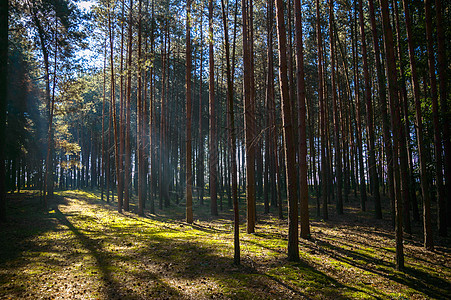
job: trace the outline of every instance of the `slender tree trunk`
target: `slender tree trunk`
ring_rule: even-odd
[[[48,198],[51,198],[53,195],[53,150],[54,147],[53,142],[53,122],[55,99],[55,93],[57,80],[56,79],[57,66],[58,44],[58,34],[57,36],[58,28],[58,21],[56,18],[55,23],[55,40],[54,69],[53,80],[52,95],[51,102],[49,108],[48,138],[47,145],[47,150],[46,167],[44,181],[44,208],[47,209],[48,205]]]
[[[252,95],[253,75],[253,62],[252,64],[253,54],[251,51],[251,43],[253,43],[251,35],[251,11],[250,7],[253,0],[242,0],[243,40],[244,78],[243,82],[244,100],[245,141],[246,163],[246,188],[247,210],[247,233],[253,233],[255,230],[255,152],[255,143],[254,139],[255,131],[255,125],[254,104]]]
[[[287,51],[286,46],[287,42],[282,0],[276,0],[276,13],[279,55],[279,77],[282,105],[282,112],[283,132],[286,174],[287,186],[288,212],[288,259],[291,261],[299,261],[298,230],[298,207],[297,192],[296,159],[295,155],[294,134],[291,119],[292,116],[289,96],[287,70]],[[319,0],[317,0],[317,4],[319,5]]]
[[[229,124],[230,151],[231,161],[231,173],[232,192],[234,215],[234,264],[239,265],[240,263],[239,227],[239,213],[237,187],[237,173],[236,150],[236,140],[235,125],[233,101],[233,81],[232,68],[230,62],[228,30],[227,23],[228,25],[228,18],[226,13],[224,0],[221,0],[222,15],[226,58],[227,91],[227,100]],[[236,19],[236,10],[235,8],[235,21]]]
[[[121,31],[120,54],[120,92],[119,117],[118,132],[119,138],[118,147],[119,155],[118,153],[119,172],[116,176],[118,183],[118,192],[117,194],[118,200],[123,206],[124,190],[124,163],[125,141],[125,102],[124,73],[124,51],[125,29],[125,22],[121,22]],[[121,0],[121,18],[125,21],[125,0]]]
[[[296,45],[296,93],[297,97],[299,121],[298,124],[299,146],[298,150],[299,158],[299,176],[300,198],[300,237],[305,239],[310,237],[308,197],[308,184],[307,177],[308,173],[307,160],[306,112],[306,100],[304,65],[304,54],[302,34],[301,5],[300,0],[294,0],[295,19]]]
[[[161,105],[160,110],[159,147],[159,153],[158,157],[159,167],[158,175],[159,177],[158,181],[159,191],[159,208],[163,209],[163,197],[164,192],[163,190],[166,183],[164,181],[165,177],[164,176],[165,169],[163,155],[164,157],[166,149],[165,146],[164,133],[165,129],[166,107],[166,89],[165,85],[166,75],[166,39],[164,33],[163,41],[161,44],[161,69],[162,74],[161,79]]]
[[[200,30],[200,44],[201,42],[200,52],[199,83],[199,104],[198,117],[199,121],[198,125],[199,129],[198,133],[199,137],[199,150],[197,163],[198,177],[197,184],[199,188],[200,205],[204,205],[204,190],[205,186],[204,179],[204,140],[202,130],[202,113],[203,109],[202,96],[203,69],[203,52],[204,54],[203,47],[203,9],[200,18],[200,24],[199,22]]]
[[[357,37],[357,9],[355,9],[355,15],[354,19],[355,23],[355,29],[353,37],[353,48],[354,74],[355,96],[355,108],[356,130],[357,147],[358,153],[358,158],[356,162],[358,165],[360,181],[359,183],[361,210],[366,211],[367,194],[366,191],[366,181],[364,173],[363,153],[362,140],[361,112],[361,102],[360,97],[359,76],[358,58]]]
[[[393,160],[393,151],[390,131],[389,118],[387,113],[386,90],[386,85],[384,73],[380,59],[380,55],[379,38],[377,32],[377,28],[374,9],[373,0],[369,0],[369,8],[371,24],[371,29],[373,41],[373,46],[375,54],[376,69],[379,91],[379,107],[381,114],[382,120],[384,147],[386,155],[387,167],[388,190],[391,203],[392,215],[394,221],[395,211],[394,200],[395,198],[393,164],[391,163]]]
[[[365,33],[363,9],[362,0],[359,0],[358,8],[359,10],[359,17],[361,41],[363,65],[365,88],[366,112],[366,120],[368,136],[368,158],[370,174],[370,178],[373,192],[375,208],[375,215],[376,219],[381,219],[382,215],[381,202],[380,198],[379,185],[375,155],[374,129],[373,120],[373,110],[371,92],[371,85],[369,75],[369,70],[367,52],[367,47]]]
[[[328,219],[327,196],[327,168],[326,145],[327,141],[326,132],[326,123],[325,119],[326,115],[326,111],[324,97],[324,86],[323,63],[323,51],[322,40],[320,12],[320,1],[316,0],[316,22],[317,40],[318,62],[318,99],[320,110],[320,125],[321,147],[321,192],[322,214],[324,219]]]
[[[439,118],[438,98],[435,65],[434,51],[433,47],[432,20],[431,11],[432,7],[431,0],[425,0],[424,3],[425,7],[426,27],[427,49],[429,73],[429,82],[431,87],[432,107],[432,112],[434,132],[435,167],[435,173],[437,190],[438,208],[438,225],[439,233],[442,237],[447,235],[446,211],[445,194],[443,183],[442,162],[442,145],[441,132],[442,130]]]
[[[161,159],[163,159],[163,172],[162,174],[163,178],[162,182],[164,183],[162,186],[164,205],[165,207],[169,207],[170,204],[169,191],[170,180],[169,179],[171,172],[169,161],[171,151],[171,144],[169,128],[170,120],[169,118],[170,114],[170,108],[168,100],[172,97],[169,93],[172,89],[169,88],[170,76],[170,54],[171,44],[170,27],[168,23],[166,23],[167,49],[165,52],[166,58],[165,57],[166,65],[166,74],[164,89],[165,87],[165,105],[166,107],[164,115],[163,134],[163,149],[164,151]]]
[[[450,128],[450,113],[448,103],[448,77],[449,68],[447,68],[448,64],[448,59],[446,55],[446,50],[449,45],[450,41],[446,39],[446,26],[442,15],[444,11],[442,7],[442,2],[446,4],[447,3],[440,0],[435,0],[436,21],[437,35],[437,50],[438,55],[437,59],[438,63],[439,89],[440,102],[441,108],[443,136],[444,156],[445,154],[444,163],[445,181],[444,192],[444,196],[446,203],[446,213],[444,208],[440,213],[450,216],[451,210],[451,192],[449,191],[451,188],[451,151]],[[451,226],[451,219],[450,217],[447,218],[448,224],[446,225]],[[445,233],[443,228],[442,234]],[[449,25],[449,19],[447,24]]]
[[[105,115],[106,93],[106,79],[107,73],[106,75],[107,53],[107,39],[105,39],[104,50],[104,57],[103,80],[103,91],[102,114],[102,132],[101,139],[102,137],[101,148],[101,174],[100,178],[101,188],[101,199],[103,202],[104,198],[104,194],[105,176],[105,162],[106,158],[105,147],[105,125],[104,127]]]
[[[415,103],[416,121],[417,121],[416,128],[419,161],[420,165],[420,178],[423,202],[423,223],[424,245],[426,249],[433,250],[434,245],[433,240],[431,221],[431,219],[429,185],[427,177],[426,161],[426,157],[423,134],[423,126],[420,94],[419,83],[416,66],[414,47],[413,40],[411,19],[408,5],[406,0],[403,0],[408,45],[412,84]]]
[[[129,5],[128,35],[128,48],[127,52],[128,56],[127,69],[127,84],[126,107],[125,106],[126,113],[126,117],[125,121],[126,125],[125,136],[125,143],[124,178],[124,210],[129,211],[130,194],[131,180],[131,118],[131,94],[132,60],[132,41],[133,37],[132,33],[133,15],[133,0],[130,0]]]
[[[401,156],[402,159],[400,164],[401,168],[401,178],[403,183],[405,181],[406,188],[404,189],[405,195],[403,193],[403,219],[404,229],[406,233],[411,234],[412,232],[410,218],[410,207],[416,205],[415,189],[411,182],[412,180],[412,172],[410,167],[412,163],[410,158],[411,156],[411,151],[409,143],[410,135],[410,131],[408,118],[407,93],[405,82],[404,67],[404,52],[401,40],[401,32],[399,24],[398,8],[397,2],[393,4],[395,19],[395,29],[397,40],[397,50],[399,65],[399,74],[401,83],[399,96],[400,98],[400,104],[403,108],[402,111],[404,115],[403,125],[404,133],[402,137],[403,143],[406,146],[399,149],[403,152]]]
[[[155,213],[155,181],[155,167],[156,163],[155,146],[156,139],[155,138],[155,125],[154,102],[154,68],[152,63],[149,70],[150,87],[149,90],[149,147],[150,169],[149,191],[150,209],[150,213]],[[154,43],[154,22],[151,22],[150,44],[150,54],[153,61],[155,60]],[[154,20],[154,1],[152,0],[151,7],[151,19]]]
[[[336,88],[335,60],[334,37],[333,25],[334,23],[334,15],[333,11],[334,9],[333,0],[329,0],[329,24],[330,46],[331,74],[332,101],[333,103],[333,115],[335,154],[336,183],[337,197],[337,201],[336,208],[338,214],[343,214],[342,177],[342,164],[340,144],[340,128],[338,110],[338,106]]]
[[[110,57],[111,79],[111,102],[110,109],[112,112],[112,118],[110,114],[110,130],[112,121],[114,128],[114,140],[115,158],[116,172],[117,182],[118,182],[117,186],[118,196],[123,186],[122,178],[117,174],[120,174],[120,159],[119,155],[118,134],[117,122],[116,113],[115,85],[114,66],[114,40],[112,27],[111,20],[111,13],[109,10],[108,19],[108,25],[110,45]],[[122,208],[123,204],[122,199],[119,195],[118,200],[118,212],[122,214]]]
[[[7,82],[8,76],[7,77],[8,45],[8,20],[9,12],[8,0],[1,0],[0,3],[0,141],[6,141],[6,130],[5,132],[6,124],[7,98],[7,90],[8,86]],[[6,155],[6,143],[0,143],[0,222],[6,222],[6,217],[6,177],[5,157]]]
[[[209,160],[210,178],[209,182],[210,190],[210,203],[211,215],[216,216],[218,215],[217,200],[217,175],[218,153],[216,125],[215,100],[214,81],[214,69],[213,26],[213,0],[209,0],[209,113],[210,117],[209,121],[210,129],[209,150],[210,154]]]
[[[191,35],[190,31],[191,25],[191,0],[187,0],[186,7],[187,12],[186,25],[186,117],[186,184],[186,222],[192,225],[193,221],[192,194],[192,159],[191,136],[192,107],[191,106]]]
[[[380,0],[380,4],[381,10],[384,35],[386,60],[386,65],[388,77],[390,101],[391,120],[393,132],[393,161],[395,201],[395,219],[396,261],[396,268],[401,271],[404,267],[402,219],[402,209],[400,179],[399,166],[398,161],[401,144],[401,138],[403,131],[400,120],[397,80],[397,74],[394,50],[393,34],[389,18],[388,0]]]
[[[141,34],[142,30],[142,18],[141,16],[142,0],[138,0],[138,5],[138,59],[138,75],[137,73],[138,81],[137,85],[138,90],[137,105],[137,144],[138,166],[138,214],[142,216],[144,215],[145,185],[146,180],[146,176],[144,166],[144,121],[144,110],[142,92],[142,74],[141,63],[142,57],[141,50],[142,38]]]
[[[273,121],[273,109],[275,109],[274,100],[274,80],[273,57],[273,17],[274,19],[273,8],[274,3],[273,0],[267,0],[267,27],[268,34],[267,41],[268,45],[267,52],[267,70],[266,93],[267,125],[265,157],[265,176],[265,189],[271,191],[271,206],[277,205],[277,199],[276,201],[277,194],[275,170],[275,160],[276,150],[274,146],[275,125]],[[265,213],[269,213],[269,199],[266,201],[267,194],[265,192]]]

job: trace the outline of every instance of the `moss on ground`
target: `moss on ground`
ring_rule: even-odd
[[[233,266],[233,239],[231,221],[232,210],[226,209],[218,219],[210,217],[208,205],[194,207],[197,221],[193,224],[184,223],[184,205],[173,205],[169,208],[141,218],[132,212],[117,213],[115,206],[101,201],[98,191],[59,191],[47,211],[41,210],[38,193],[31,191],[9,196],[9,222],[0,229],[0,299],[16,298],[31,299],[48,297],[66,299],[147,299],[151,298],[182,299],[220,298],[241,299],[405,299],[446,298],[449,294],[451,267],[448,248],[442,246],[440,251],[429,252],[413,243],[406,246],[406,270],[402,272],[395,271],[393,262],[394,246],[391,232],[385,227],[367,223],[368,214],[363,214],[351,207],[347,211],[348,217],[332,216],[329,222],[312,220],[312,239],[299,241],[301,262],[294,263],[286,261],[287,233],[286,221],[281,221],[271,215],[260,215],[255,234],[246,234],[243,219],[240,228],[241,266]],[[136,208],[132,200],[131,211]]]

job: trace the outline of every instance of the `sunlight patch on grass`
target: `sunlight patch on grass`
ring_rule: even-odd
[[[190,225],[183,221],[184,207],[173,205],[167,209],[145,217],[135,215],[136,207],[132,204],[131,212],[117,213],[114,206],[101,201],[98,192],[76,191],[57,192],[58,196],[50,211],[44,213],[36,212],[28,207],[17,208],[15,214],[37,219],[49,229],[26,227],[11,230],[8,234],[23,237],[22,248],[4,266],[8,268],[14,264],[22,264],[14,270],[22,275],[15,277],[18,283],[6,283],[14,289],[20,289],[20,282],[27,282],[37,276],[45,278],[47,286],[52,293],[57,293],[57,289],[69,291],[91,290],[85,294],[86,298],[105,298],[112,297],[137,298],[144,289],[154,298],[200,298],[275,299],[301,295],[313,299],[354,299],[395,298],[400,299],[432,297],[446,293],[443,287],[429,287],[434,290],[428,295],[421,292],[427,290],[426,282],[446,282],[451,272],[445,267],[437,271],[433,270],[432,259],[427,258],[425,263],[412,254],[416,248],[412,245],[406,253],[406,264],[409,269],[406,273],[395,272],[393,261],[394,247],[380,247],[394,245],[393,241],[371,233],[372,226],[362,235],[356,227],[330,224],[323,222],[312,221],[313,239],[299,241],[301,263],[290,263],[286,262],[287,242],[287,223],[273,216],[261,216],[254,234],[247,234],[244,221],[240,226],[240,238],[242,266],[232,266],[233,256],[233,223],[225,216],[232,216],[229,209],[219,220],[209,216],[209,205],[197,206],[196,224]],[[35,281],[29,291],[40,291],[42,283]],[[67,287],[56,284],[60,279],[70,283]],[[145,288],[138,287],[138,283],[145,284]],[[0,275],[6,274],[1,270]]]

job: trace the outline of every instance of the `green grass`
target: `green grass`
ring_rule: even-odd
[[[380,299],[447,298],[451,275],[449,258],[446,254],[428,253],[426,258],[421,247],[410,246],[406,258],[407,271],[403,273],[394,270],[393,257],[393,243],[389,238],[372,234],[370,229],[365,229],[370,236],[362,236],[362,227],[356,228],[345,218],[327,222],[312,220],[312,240],[300,240],[300,262],[293,263],[286,261],[287,235],[286,222],[273,217],[260,215],[255,234],[246,234],[243,219],[240,226],[241,266],[233,266],[232,210],[224,210],[217,219],[209,216],[209,205],[195,206],[195,224],[185,224],[183,203],[140,217],[131,212],[117,213],[114,204],[101,203],[98,191],[59,191],[47,211],[42,210],[36,193],[26,191],[19,195],[11,195],[9,202],[9,221],[0,230],[0,273],[0,296],[29,299],[60,295],[64,298],[76,294],[83,298],[117,299],[182,298],[282,299],[291,298],[332,299]],[[362,218],[358,212],[351,217]],[[134,198],[130,208],[135,209]],[[440,266],[443,259],[448,263]]]

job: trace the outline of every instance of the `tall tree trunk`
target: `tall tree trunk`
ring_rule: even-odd
[[[322,211],[322,215],[324,219],[328,219],[327,186],[327,173],[326,140],[326,123],[325,119],[326,115],[326,110],[324,98],[324,86],[323,63],[323,54],[322,38],[320,13],[320,1],[316,0],[316,22],[317,40],[318,62],[318,99],[320,111],[320,122],[321,150],[321,195]]]
[[[214,69],[213,26],[213,0],[209,0],[209,113],[210,117],[209,122],[210,128],[209,151],[210,152],[209,163],[210,174],[209,178],[210,198],[211,202],[210,203],[211,215],[215,216],[218,215],[217,200],[217,175],[218,153],[216,125],[215,100],[214,81]]]
[[[446,46],[449,46],[449,40],[447,45],[444,31],[446,27],[442,17],[443,9],[441,0],[435,0],[436,22],[437,34],[438,64],[439,86],[439,91],[442,119],[443,143],[445,156],[444,161],[445,182],[444,191],[444,203],[446,200],[446,209],[444,205],[440,213],[444,215],[441,217],[451,214],[451,194],[449,191],[451,187],[451,151],[450,128],[450,113],[448,109],[448,77],[447,70],[448,62],[446,54]],[[448,224],[446,225],[451,226],[451,217],[447,217]],[[442,235],[446,233],[442,228]],[[443,223],[443,227],[447,226]]]
[[[119,119],[118,130],[119,140],[118,144],[119,158],[119,172],[116,176],[118,183],[118,192],[117,194],[118,200],[123,206],[124,190],[124,170],[125,172],[124,163],[125,141],[125,100],[124,73],[124,53],[125,31],[125,22],[121,22],[121,31],[120,54],[120,80]],[[121,18],[125,21],[125,0],[121,0]]]
[[[336,85],[335,63],[334,34],[333,26],[334,22],[334,15],[333,11],[334,9],[333,0],[329,0],[329,24],[330,46],[331,74],[332,101],[333,103],[333,117],[334,133],[335,159],[336,179],[337,201],[336,208],[338,214],[343,214],[342,177],[342,164],[340,144],[340,129],[337,98]]]
[[[268,165],[268,185],[267,189],[271,192],[271,206],[276,205],[276,185],[274,165],[274,156],[276,153],[273,144],[273,134],[272,109],[272,103],[274,100],[274,80],[273,57],[273,7],[274,3],[273,0],[268,0],[267,3],[268,8],[267,9],[267,30],[268,34],[267,39],[268,46],[267,51],[267,68],[266,89],[266,93],[265,97],[267,113],[267,137],[265,155],[265,165]],[[265,201],[265,213],[269,213],[269,202],[267,206]]]
[[[108,25],[110,45],[110,57],[111,79],[111,102],[110,109],[112,112],[112,118],[110,117],[110,129],[112,121],[114,128],[114,138],[115,160],[116,171],[117,183],[117,190],[119,196],[123,186],[123,182],[122,177],[117,175],[120,174],[120,159],[119,155],[118,134],[117,122],[116,113],[115,85],[114,64],[114,42],[113,31],[111,21],[111,11],[109,11],[108,18]],[[122,197],[118,196],[118,212],[122,214],[122,208],[123,204],[122,201]]]
[[[406,90],[404,70],[404,52],[401,40],[401,32],[399,24],[398,4],[394,1],[393,5],[395,17],[395,29],[397,41],[397,50],[399,65],[400,87],[400,91],[399,95],[400,99],[400,105],[402,105],[402,112],[404,115],[404,123],[403,125],[404,129],[403,142],[406,146],[399,149],[402,151],[401,169],[401,179],[406,182],[407,188],[403,189],[407,192],[403,196],[403,219],[404,229],[406,233],[411,234],[412,232],[410,218],[410,207],[416,205],[415,189],[412,183],[411,153],[409,142],[410,136],[410,130],[408,118],[407,90]]]
[[[247,233],[253,233],[255,230],[255,143],[254,139],[255,133],[255,121],[253,95],[252,89],[253,83],[253,56],[251,44],[253,43],[251,35],[251,11],[250,7],[253,0],[242,0],[243,40],[243,48],[244,78],[243,82],[244,100],[245,137],[246,169],[246,188],[247,210]]]
[[[363,9],[363,0],[359,0],[358,8],[359,10],[359,17],[361,41],[363,65],[365,88],[366,112],[366,121],[368,136],[368,159],[370,174],[370,178],[373,192],[375,209],[375,215],[376,219],[381,219],[382,215],[381,202],[380,198],[379,185],[375,155],[375,150],[373,116],[373,110],[371,92],[371,84],[369,76],[369,70],[367,52],[367,47],[365,33]]]
[[[426,161],[426,155],[423,134],[423,126],[420,94],[419,83],[416,66],[414,47],[413,40],[411,19],[408,5],[406,0],[403,0],[408,45],[412,84],[415,103],[416,121],[417,121],[416,128],[419,161],[420,165],[420,178],[423,202],[423,223],[424,245],[426,249],[431,250],[434,248],[433,239],[431,221],[431,219],[429,185],[427,176]]]
[[[369,8],[371,24],[371,29],[373,41],[373,46],[375,54],[376,70],[377,75],[379,92],[378,96],[379,104],[379,109],[381,113],[382,120],[384,147],[386,155],[387,167],[387,173],[389,197],[391,202],[392,215],[394,221],[395,211],[394,200],[395,198],[393,164],[391,163],[393,160],[393,151],[391,139],[389,120],[387,112],[386,89],[386,85],[384,73],[380,59],[380,55],[379,38],[377,32],[377,28],[374,9],[373,0],[369,0]]]
[[[233,79],[232,70],[230,62],[228,30],[227,24],[228,22],[224,0],[221,0],[222,15],[226,58],[227,88],[227,100],[229,124],[230,151],[231,161],[231,172],[232,192],[234,215],[234,264],[239,265],[240,263],[239,227],[239,213],[237,189],[237,173],[236,150],[236,139],[234,115],[233,98]],[[236,18],[236,8],[235,10],[235,20]]]
[[[103,202],[104,198],[105,173],[105,162],[106,158],[105,147],[105,125],[104,127],[105,115],[106,93],[106,79],[107,73],[106,75],[107,55],[107,38],[105,39],[104,50],[104,56],[103,79],[103,90],[102,113],[102,132],[101,139],[102,137],[101,146],[101,174],[100,178],[101,188],[101,199]]]
[[[51,198],[53,195],[53,153],[54,149],[53,140],[53,123],[55,100],[55,93],[57,80],[56,79],[57,66],[58,44],[58,34],[57,36],[58,28],[58,21],[56,18],[55,23],[55,38],[54,69],[53,80],[52,95],[51,102],[49,108],[49,114],[48,133],[46,166],[44,181],[44,208],[47,209],[48,205],[48,198]]]
[[[390,24],[389,13],[388,0],[380,0],[380,4],[382,16],[382,20],[384,35],[387,74],[388,76],[391,118],[393,138],[393,162],[395,201],[395,219],[396,261],[396,268],[401,271],[404,267],[402,219],[402,211],[401,192],[399,166],[398,162],[403,131],[400,120],[400,116],[398,96],[396,63],[394,51],[393,32]]]
[[[1,0],[0,3],[0,141],[6,141],[6,131],[5,133],[6,123],[7,97],[7,79],[8,43],[8,19],[9,13],[8,0]],[[6,143],[1,143],[0,148],[0,222],[6,222],[6,186],[5,182],[6,176],[5,158],[6,154]]]
[[[128,48],[127,52],[128,56],[127,69],[127,85],[126,108],[125,106],[126,114],[126,118],[125,143],[124,178],[124,210],[129,211],[130,192],[131,180],[131,98],[132,56],[132,41],[133,37],[132,33],[133,15],[133,0],[130,0],[129,5],[128,35]]]
[[[149,191],[150,203],[150,213],[155,213],[155,189],[156,185],[155,182],[156,178],[155,173],[156,162],[155,147],[156,142],[155,133],[155,125],[154,102],[154,68],[152,63],[149,69],[150,88],[149,89],[149,147],[150,169]],[[155,60],[154,41],[154,22],[151,22],[150,45],[150,54],[153,61]],[[154,1],[152,0],[151,7],[151,19],[154,20]]]
[[[435,173],[437,190],[438,208],[438,225],[439,233],[442,237],[447,235],[446,211],[445,194],[443,183],[442,162],[442,149],[441,128],[438,103],[437,84],[436,80],[435,63],[433,44],[432,21],[431,11],[432,7],[431,0],[425,0],[424,3],[425,8],[426,26],[427,49],[429,73],[429,81],[431,89],[432,106],[432,110],[434,133],[435,167]]]
[[[298,207],[297,192],[296,159],[295,155],[294,134],[291,119],[292,116],[289,96],[287,70],[287,51],[286,46],[287,42],[282,0],[276,0],[276,14],[279,55],[279,77],[282,105],[282,113],[283,131],[287,189],[288,211],[288,259],[291,261],[299,261],[298,230]],[[317,0],[317,4],[319,5],[319,0]]]
[[[163,209],[163,197],[164,192],[163,190],[166,183],[164,181],[164,172],[166,172],[166,166],[164,166],[164,161],[163,157],[166,151],[164,138],[166,113],[166,89],[165,85],[166,75],[166,36],[164,33],[163,40],[161,44],[161,70],[162,74],[161,79],[161,98],[160,117],[159,140],[159,151],[158,158],[159,168],[158,172],[159,202],[159,208]]]
[[[200,41],[201,45],[200,50],[200,56],[199,79],[200,77],[199,84],[199,104],[198,119],[199,150],[197,163],[198,177],[197,184],[199,188],[200,205],[204,205],[204,189],[205,185],[204,180],[204,140],[202,130],[202,113],[203,109],[202,96],[203,69],[203,55],[204,51],[203,50],[203,9],[202,11],[199,24],[200,28]]]
[[[191,25],[191,0],[187,0],[186,7],[187,14],[186,21],[186,222],[192,225],[193,221],[192,194],[192,164],[191,131],[192,112],[191,101],[191,42],[191,35],[190,31]]]
[[[297,89],[296,93],[297,97],[299,122],[298,123],[298,138],[299,146],[298,150],[299,158],[299,166],[300,208],[300,237],[305,239],[310,237],[308,199],[309,201],[307,175],[308,175],[307,158],[306,114],[306,100],[304,65],[304,53],[302,34],[301,5],[300,0],[294,0],[295,19],[296,45],[296,85]]]
[[[142,216],[144,213],[145,189],[146,175],[144,167],[144,144],[143,146],[144,138],[144,110],[142,92],[142,71],[141,64],[142,56],[141,51],[142,35],[141,37],[142,29],[142,18],[141,16],[142,0],[138,0],[138,4],[138,59],[138,75],[137,73],[138,81],[137,116],[137,144],[138,166],[138,214]]]
[[[358,59],[357,36],[357,9],[355,9],[354,24],[355,31],[353,37],[353,50],[354,74],[355,96],[355,108],[356,130],[358,157],[357,161],[358,165],[360,181],[359,183],[361,210],[366,211],[367,194],[366,191],[366,181],[364,173],[363,153],[362,140],[361,112],[362,107],[360,98],[359,75]]]

